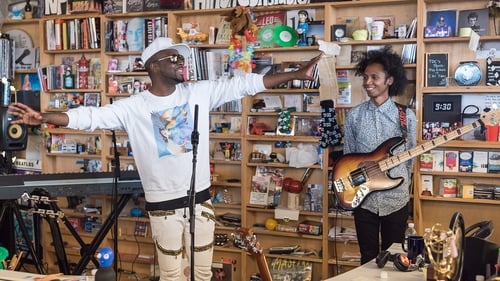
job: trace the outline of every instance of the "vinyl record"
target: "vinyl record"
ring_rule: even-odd
[[[257,38],[260,43],[260,47],[274,47],[275,44],[274,39],[274,30],[275,30],[277,26],[275,25],[266,25],[259,29],[257,34]]]
[[[274,40],[277,45],[281,47],[291,47],[296,45],[298,38],[296,31],[292,28],[288,26],[278,26],[274,31]]]

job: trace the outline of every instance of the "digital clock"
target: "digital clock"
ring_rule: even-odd
[[[454,103],[450,101],[435,101],[433,104],[433,111],[438,112],[452,112],[454,108]]]
[[[426,122],[449,122],[447,123],[461,122],[461,95],[451,95],[447,94],[443,95],[433,95],[424,95],[423,100],[423,121]]]

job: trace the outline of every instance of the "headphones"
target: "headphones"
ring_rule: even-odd
[[[388,251],[382,251],[376,258],[376,263],[378,268],[383,268],[388,261],[392,261],[394,267],[400,271],[404,272],[417,270],[425,265],[425,260],[421,255],[417,256],[414,264],[412,264],[409,258],[404,254],[396,253],[398,254],[392,254]]]
[[[470,226],[465,229],[465,235],[469,237],[475,237],[479,238],[486,239],[491,235],[493,227],[493,222],[490,220],[486,220],[474,224]]]

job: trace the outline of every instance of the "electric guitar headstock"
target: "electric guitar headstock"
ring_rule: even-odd
[[[484,126],[485,125],[499,125],[500,123],[500,111],[498,110],[497,110],[496,106],[492,106],[494,107],[490,109],[484,109],[489,111],[485,112],[484,112],[480,114],[480,117],[478,121],[482,122]]]
[[[235,246],[244,250],[248,253],[252,255],[262,255],[263,249],[252,230],[245,228],[236,228],[236,233],[232,233],[233,243]]]
[[[235,229],[235,233],[232,233],[231,235],[235,246],[244,250],[249,254],[256,258],[257,263],[262,281],[272,281],[272,279],[266,259],[263,253],[263,249],[261,245],[257,240],[256,236],[251,229],[244,228],[240,227]]]

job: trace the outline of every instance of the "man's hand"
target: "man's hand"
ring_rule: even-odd
[[[313,81],[316,79],[312,76],[313,74],[314,68],[324,54],[325,53],[322,53],[317,56],[311,59],[307,64],[303,65],[300,69],[296,71],[296,75],[300,76],[299,77],[295,79],[300,80],[308,80]]]
[[[20,124],[33,125],[35,126],[40,125],[45,122],[44,118],[41,113],[34,110],[28,106],[21,103],[15,103],[9,105],[8,109],[8,113],[14,116],[18,117],[18,119],[12,121],[11,124]]]

